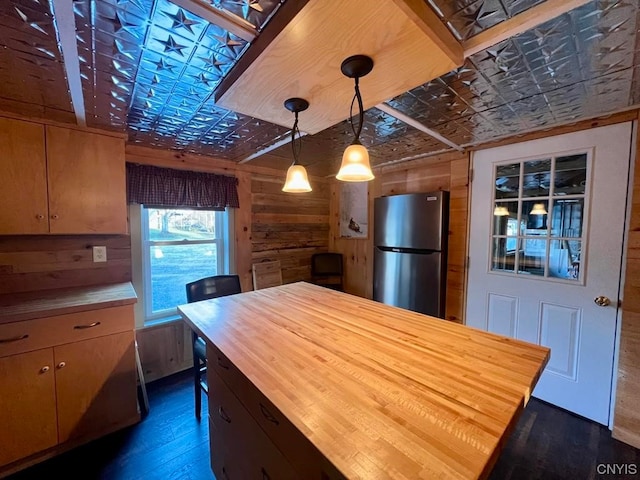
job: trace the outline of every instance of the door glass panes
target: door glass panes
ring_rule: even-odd
[[[561,279],[572,281],[580,280],[581,267],[585,260],[582,252],[585,214],[585,199],[587,194],[588,160],[586,153],[568,155],[496,165],[494,172],[495,188],[493,202],[491,256],[491,270],[516,274]]]
[[[549,190],[551,182],[551,159],[544,159],[542,160],[535,160],[524,162],[524,168],[522,190],[522,197],[534,197],[549,196]]]
[[[514,253],[509,254],[507,247],[507,238],[494,238],[492,244],[492,270],[497,271],[508,271],[513,272],[515,267],[515,257]],[[513,252],[515,252],[514,248]]]
[[[520,181],[520,164],[513,164],[511,165],[501,165],[496,168],[495,195],[495,199],[518,198],[519,185]]]
[[[573,195],[578,194],[582,195],[585,193],[587,173],[587,158],[586,154],[570,155],[572,156],[557,157],[555,164],[554,187],[554,195],[558,196],[565,195]]]

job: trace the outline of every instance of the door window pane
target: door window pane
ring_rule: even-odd
[[[549,276],[551,277],[575,280],[579,279],[582,242],[577,240],[562,239],[564,240],[554,240],[550,242],[549,263]]]
[[[556,237],[567,237],[572,238],[581,237],[582,233],[584,202],[583,197],[576,199],[554,199],[551,220],[551,236]]]
[[[520,164],[519,164],[502,165],[496,166],[495,185],[495,199],[513,198],[518,198],[520,175]]]
[[[555,164],[554,187],[554,195],[566,195],[583,194],[585,193],[587,173],[587,158],[586,154],[580,154],[571,156],[557,157]]]
[[[495,271],[508,271],[513,272],[515,267],[515,252],[507,252],[507,238],[494,238],[492,243],[493,247],[492,265],[491,269]]]
[[[585,260],[582,250],[586,200],[588,192],[587,181],[589,164],[586,152],[549,158],[514,162],[495,166],[495,187],[493,201],[491,256],[490,271],[568,280],[579,280]]]
[[[549,196],[549,190],[551,183],[551,159],[543,159],[524,162],[524,170],[522,192],[522,197],[532,197]]]

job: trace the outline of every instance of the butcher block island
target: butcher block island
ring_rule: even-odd
[[[307,283],[301,282],[179,306],[184,321],[206,340],[209,390],[209,419],[212,470],[218,479],[258,478],[281,479],[378,479],[487,478],[548,360],[549,349],[507,338]]]

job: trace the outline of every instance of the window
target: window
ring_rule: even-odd
[[[572,154],[496,165],[494,172],[494,198],[491,265],[490,269],[495,272],[532,275],[542,277],[577,281],[581,280],[581,265],[584,271],[584,230],[585,208],[588,191],[588,164],[589,157],[587,153]]]
[[[186,303],[185,284],[203,277],[226,273],[229,271],[229,254],[228,249],[229,213],[222,211],[170,208],[155,208],[143,206],[140,211],[142,272],[144,315],[145,321],[155,320],[177,314],[176,306]]]

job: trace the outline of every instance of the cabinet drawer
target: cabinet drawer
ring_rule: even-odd
[[[298,476],[287,460],[266,435],[250,414],[216,374],[211,372],[207,378],[211,380],[209,393],[209,412],[210,421],[213,425],[212,454],[212,460],[220,444],[228,448],[222,452],[225,461],[229,464],[225,473],[229,480],[235,480],[230,469],[244,471],[244,475],[238,478],[256,479],[291,480],[304,477]],[[226,478],[221,470],[215,474],[220,478]],[[238,463],[228,453],[237,455]]]
[[[208,344],[207,361],[209,371],[213,371],[208,378],[211,405],[211,398],[216,395],[218,389],[229,389],[235,393],[244,407],[277,448],[281,451],[291,464],[305,479],[314,480],[341,480],[346,479],[315,447],[228,359],[215,345]],[[218,412],[210,409],[213,418]],[[222,385],[217,384],[222,381]]]
[[[134,328],[133,311],[133,305],[120,306],[30,320],[5,324],[0,325],[0,357],[78,341],[131,330]]]

